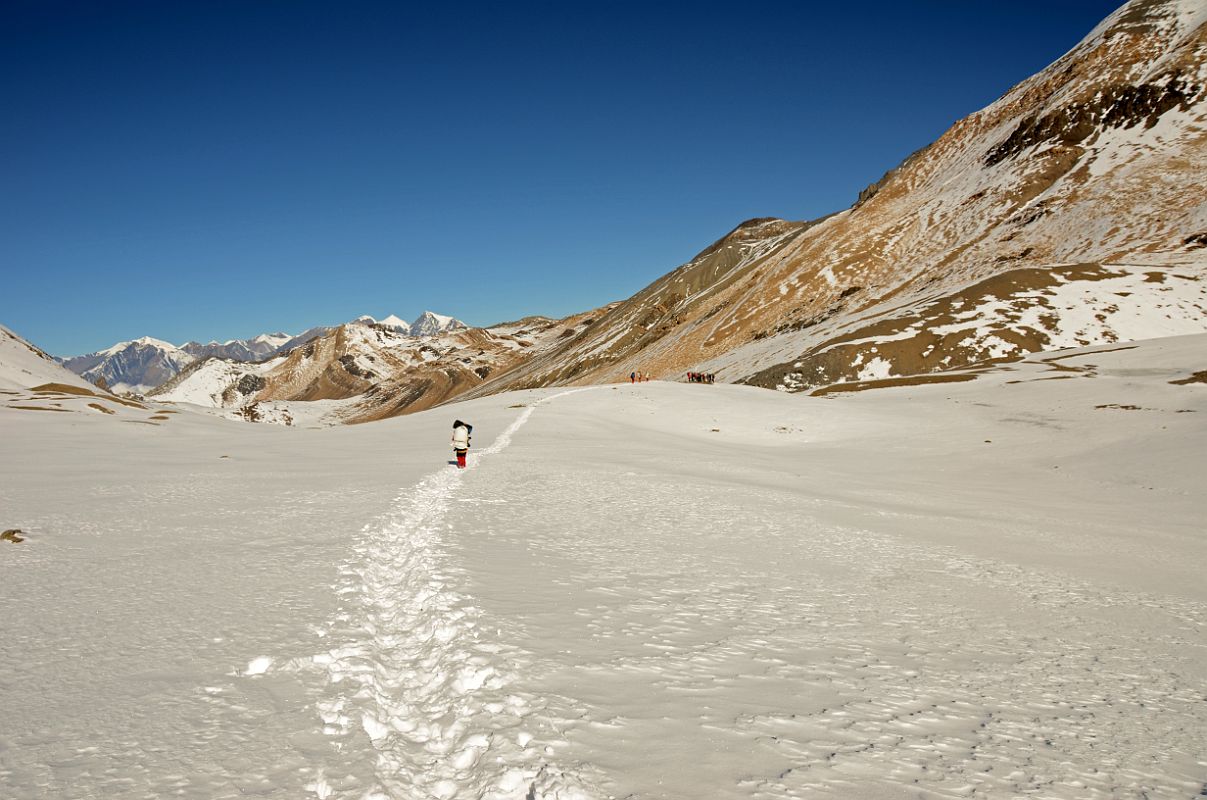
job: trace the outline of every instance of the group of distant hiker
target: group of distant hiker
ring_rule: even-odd
[[[686,372],[687,381],[691,383],[705,383],[710,384],[715,383],[715,374],[710,373]],[[644,374],[638,371],[630,372],[630,383],[642,382],[651,380],[649,373]]]

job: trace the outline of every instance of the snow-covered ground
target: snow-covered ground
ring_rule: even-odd
[[[1191,336],[1033,357],[970,381],[813,398],[742,387],[658,383],[510,393],[373,424],[327,429],[246,425],[186,412],[148,426],[122,414],[49,413],[0,407],[0,528],[21,528],[25,542],[0,541],[0,796],[18,798],[369,798],[781,798],[1193,798],[1207,785],[1207,491],[1207,383],[1170,383],[1206,369],[1207,336]],[[465,473],[447,466],[452,418],[474,422],[474,454]]]

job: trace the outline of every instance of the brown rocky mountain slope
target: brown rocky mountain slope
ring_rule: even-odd
[[[761,218],[745,223],[689,262],[608,311],[587,331],[470,392],[470,396],[528,386],[617,380],[635,369],[674,379],[687,369],[715,372],[722,378],[797,391],[834,382],[927,372],[1046,349],[1207,329],[1207,109],[1207,5],[1176,0],[1136,0],[1119,9],[1055,64],[1019,84],[994,104],[969,116],[862,193],[852,208],[811,224]]]

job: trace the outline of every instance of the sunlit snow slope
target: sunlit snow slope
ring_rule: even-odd
[[[63,367],[53,358],[6,327],[0,324],[0,387],[12,396],[22,390],[41,385],[55,383],[94,390],[94,386]]]

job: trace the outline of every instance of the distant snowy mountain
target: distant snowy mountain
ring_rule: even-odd
[[[411,326],[406,321],[395,315],[391,314],[385,318],[377,321],[377,324],[397,330],[409,334]]]
[[[218,357],[243,362],[254,362],[266,359],[310,341],[328,332],[332,328],[318,325],[296,336],[283,332],[264,334],[248,339],[228,341],[224,343],[212,342],[205,344],[194,342],[188,342],[180,348],[196,358]]]
[[[468,328],[466,324],[450,316],[440,315],[430,311],[424,311],[410,326],[410,333],[414,336],[431,336],[448,331]]]
[[[65,359],[62,364],[71,371],[94,383],[101,382],[112,391],[143,393],[175,376],[182,369],[197,360],[194,356],[173,344],[149,337],[143,337],[137,340],[121,342],[95,353]]]
[[[454,317],[442,315],[430,311],[426,311],[410,323],[393,314],[379,320],[367,314],[352,320],[352,324],[374,325],[408,335],[420,337],[431,336],[453,330],[467,329],[469,326]]]
[[[233,340],[222,343],[212,341],[206,344],[191,341],[179,348],[197,358],[217,356],[238,361],[257,361],[272,355],[293,338],[290,334],[282,333],[263,334],[247,340]]]
[[[586,329],[594,311],[563,320],[532,318],[487,329],[464,328],[453,318],[429,314],[412,324],[388,324],[365,316],[330,331],[303,346],[258,363],[241,363],[216,357],[197,362],[150,394],[158,401],[189,403],[234,410],[246,419],[264,419],[264,410],[299,401],[321,401],[330,405],[327,421],[362,422],[419,410],[448,401],[521,364],[567,337]],[[410,335],[411,328],[425,324],[444,330],[427,335]]]
[[[215,357],[238,362],[259,362],[306,343],[330,331],[330,327],[314,327],[297,336],[281,332],[264,334],[248,339],[206,343],[189,342],[179,347],[163,340],[145,337],[133,341],[121,342],[95,353],[65,359],[61,362],[67,368],[91,381],[103,380],[105,385],[118,392],[145,393],[169,381],[191,364]]]
[[[204,343],[191,341],[181,346],[149,337],[119,343],[95,353],[62,359],[63,366],[91,381],[101,381],[118,392],[146,393],[171,381],[190,365],[215,358],[236,363],[253,363],[266,361],[327,335],[337,329],[318,325],[296,336],[281,332],[261,334],[253,338]],[[466,325],[455,318],[426,311],[411,324],[393,314],[380,320],[367,315],[356,318],[349,325],[376,327],[408,337],[429,337],[452,331],[468,329]],[[211,367],[204,374],[214,374]]]

